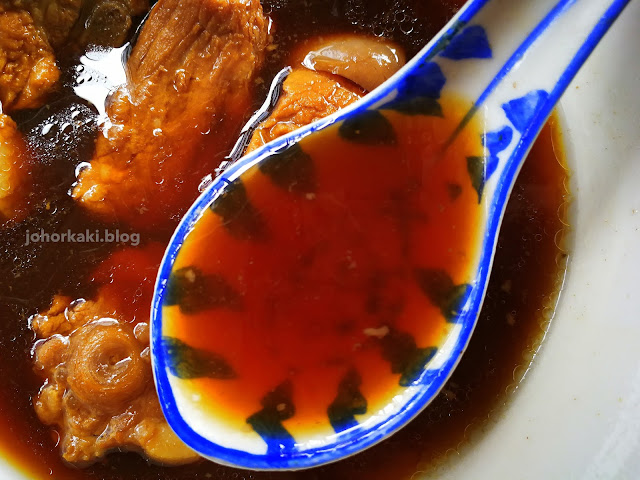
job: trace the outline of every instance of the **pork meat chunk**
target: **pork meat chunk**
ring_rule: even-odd
[[[14,110],[39,107],[44,103],[47,97],[55,87],[60,75],[52,49],[43,30],[36,25],[29,11],[10,8],[5,2],[0,0],[0,101],[1,105],[0,112],[8,113]]]
[[[198,194],[197,188],[202,178],[219,164],[240,129],[251,104],[251,95],[256,73],[262,64],[267,43],[267,20],[263,14],[259,0],[160,0],[150,14],[128,62],[128,85],[113,96],[108,107],[110,125],[98,139],[95,154],[90,166],[80,174],[72,196],[94,214],[108,221],[122,221],[140,229],[154,229],[171,228]]]
[[[18,221],[24,218],[28,212],[28,204],[30,188],[30,174],[31,170],[30,157],[25,143],[14,121],[8,116],[0,113],[0,222],[11,221]]]
[[[361,98],[364,92],[340,77],[319,73],[303,68],[296,68],[289,75],[283,85],[283,93],[270,116],[256,128],[247,149],[247,153],[275,139],[332,114]]]

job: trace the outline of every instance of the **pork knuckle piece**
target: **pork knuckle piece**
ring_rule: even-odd
[[[93,299],[73,301],[68,297],[56,296],[49,310],[32,317],[29,324],[39,339],[34,348],[34,365],[36,371],[45,381],[34,401],[35,412],[43,423],[55,426],[59,433],[62,456],[68,462],[80,465],[94,462],[114,449],[139,451],[152,460],[164,464],[182,464],[198,460],[198,456],[182,443],[167,424],[159,404],[153,381],[149,353],[148,308],[153,287],[154,274],[163,252],[161,244],[139,249],[130,248],[113,254],[96,269],[92,279],[102,285]]]

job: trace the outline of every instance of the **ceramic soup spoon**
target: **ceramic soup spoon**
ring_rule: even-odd
[[[374,445],[407,424],[436,396],[454,370],[473,333],[486,289],[503,212],[520,167],[546,119],[575,74],[629,0],[471,0],[405,68],[359,102],[333,116],[278,139],[227,167],[211,184],[190,209],[173,236],[160,268],[152,307],[151,352],[157,390],[167,421],[185,444],[212,461],[249,469],[303,469],[339,460]]]

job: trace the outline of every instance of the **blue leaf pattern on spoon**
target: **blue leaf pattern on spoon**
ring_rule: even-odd
[[[518,132],[523,133],[526,128],[532,123],[532,120],[548,98],[549,94],[543,90],[535,90],[519,98],[509,101],[501,106],[510,122],[512,123]]]
[[[482,138],[482,142],[489,154],[486,160],[485,171],[485,181],[489,179],[491,175],[495,172],[499,162],[498,154],[507,148],[511,144],[513,137],[513,129],[507,125],[496,131],[486,133]]]
[[[295,416],[295,408],[292,398],[292,385],[290,381],[285,381],[269,392],[264,397],[261,402],[263,408],[249,417],[247,422],[257,434],[261,436],[264,441],[267,445],[267,455],[281,456],[284,452],[293,450],[295,446],[295,439],[286,429],[281,422]]]
[[[426,62],[418,66],[415,73],[413,73],[404,80],[404,85],[399,89],[399,95],[411,97],[427,97],[436,99],[440,98],[440,94],[442,89],[446,83],[446,79],[439,65],[433,62]]]
[[[487,59],[492,58],[492,51],[484,28],[479,25],[466,27],[463,31],[453,38],[440,54],[443,57],[455,60],[460,60],[476,58],[479,59]]]
[[[412,115],[443,116],[441,105],[437,101],[440,97],[441,91],[446,83],[446,79],[440,67],[435,62],[424,62],[416,68],[416,72],[408,76],[402,80],[402,85],[397,89],[398,93],[395,99],[384,105],[383,109],[395,110],[406,115]]]

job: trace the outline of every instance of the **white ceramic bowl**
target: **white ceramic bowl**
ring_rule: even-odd
[[[640,479],[640,290],[640,239],[640,57],[640,0],[633,0],[596,50],[563,97],[564,129],[568,160],[572,171],[571,187],[574,197],[572,216],[573,242],[566,284],[554,319],[538,356],[507,407],[470,444],[454,453],[437,469],[414,476],[415,480],[440,479],[507,480]],[[0,461],[0,479],[29,479],[12,466],[9,458]]]

